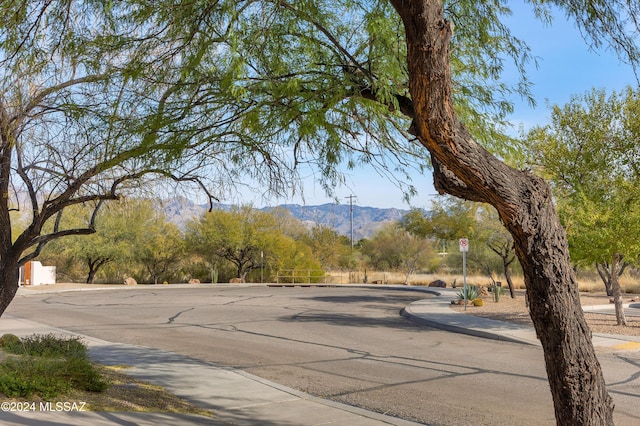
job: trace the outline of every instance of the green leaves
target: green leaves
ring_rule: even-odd
[[[621,254],[630,260],[640,257],[640,244],[637,237],[640,233],[640,172],[637,161],[640,155],[640,146],[636,143],[640,136],[637,111],[640,106],[640,98],[638,93],[629,88],[622,92],[608,95],[602,90],[593,90],[582,96],[576,96],[564,107],[554,106],[552,110],[552,124],[534,129],[527,135],[531,146],[531,159],[538,159],[534,164],[552,181],[561,219],[567,230],[573,259],[590,262],[609,262],[613,255]]]
[[[199,219],[190,222],[187,226],[187,235],[188,245],[205,259],[209,264],[214,265],[220,260],[227,261],[235,267],[238,278],[245,279],[247,274],[256,269],[264,269],[272,278],[279,269],[307,269],[320,270],[320,265],[309,247],[291,234],[295,226],[288,217],[275,212],[271,213],[256,210],[249,206],[233,207],[230,211],[216,210],[207,213]]]

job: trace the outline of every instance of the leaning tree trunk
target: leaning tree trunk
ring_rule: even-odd
[[[423,145],[429,150],[434,168],[434,183],[438,191],[473,201],[485,202],[494,206],[514,239],[516,253],[523,268],[533,323],[543,348],[546,368],[552,394],[557,423],[562,425],[613,424],[613,402],[606,389],[602,372],[580,304],[577,283],[569,259],[567,239],[553,206],[550,188],[543,180],[531,174],[508,167],[477,144],[456,116],[453,107],[449,44],[453,29],[444,16],[441,0],[390,0],[403,20],[406,34],[409,81],[413,112],[412,130]]]
[[[90,260],[87,260],[87,264],[89,268],[89,269],[86,280],[85,281],[86,284],[93,284],[96,275],[98,270],[99,266],[96,266],[97,262],[94,262]]]
[[[516,297],[515,294],[514,284],[511,277],[511,272],[510,267],[511,263],[516,259],[512,256],[510,260],[508,255],[504,257],[503,258],[503,266],[505,278],[507,282],[510,293],[510,296],[512,299]]]

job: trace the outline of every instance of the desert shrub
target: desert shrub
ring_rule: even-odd
[[[4,349],[8,352],[16,354],[43,357],[85,357],[87,353],[86,346],[82,343],[80,338],[74,337],[62,337],[51,334],[45,335],[39,335],[37,334],[21,339],[20,344],[15,343]]]
[[[27,357],[15,358],[11,357],[0,364],[0,391],[8,397],[11,398],[19,397],[30,398],[35,395],[38,395],[45,399],[53,398],[61,393],[68,392],[71,388],[71,384],[67,381],[65,377],[60,378],[61,364],[65,361],[40,358]]]
[[[12,353],[20,353],[22,350],[22,343],[21,339],[17,336],[13,334],[5,334],[0,337],[0,348],[7,352]]]
[[[72,337],[67,338],[55,336],[51,335],[35,335],[21,339],[12,335],[5,335],[0,338],[0,346],[7,352],[21,356],[17,357],[11,356],[0,364],[0,392],[10,398],[18,397],[29,398],[35,395],[45,399],[49,399],[68,392],[73,389],[96,392],[105,390],[107,385],[100,374],[91,363],[87,357],[87,348],[78,338]]]
[[[503,287],[497,285],[493,287],[494,297],[494,301],[498,303],[503,292]]]

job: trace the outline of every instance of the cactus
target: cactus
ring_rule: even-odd
[[[496,303],[499,302],[501,294],[502,294],[503,290],[503,288],[499,286],[495,285],[497,286],[494,286],[494,299]]]
[[[216,265],[212,271],[212,283],[215,284],[218,282],[218,270]]]

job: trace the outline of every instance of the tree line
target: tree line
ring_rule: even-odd
[[[193,279],[203,282],[227,282],[234,278],[246,282],[276,282],[278,271],[310,271],[314,280],[321,281],[327,271],[365,270],[403,273],[405,285],[413,273],[433,273],[460,269],[460,256],[457,252],[457,239],[460,234],[472,239],[475,248],[470,252],[470,271],[485,275],[494,282],[499,275],[504,275],[513,291],[509,266],[514,259],[512,242],[490,209],[453,199],[435,200],[430,211],[414,209],[400,220],[383,224],[371,237],[357,241],[352,251],[349,238],[326,226],[315,225],[310,228],[294,217],[285,209],[259,210],[247,205],[213,210],[179,224],[168,220],[160,203],[151,199],[129,198],[110,203],[102,208],[94,219],[96,232],[86,236],[72,236],[51,242],[42,250],[37,259],[57,267],[58,279],[76,282],[120,282],[124,277],[131,276],[141,283],[187,282]],[[72,227],[89,220],[95,207],[88,205],[71,209],[62,218],[60,226]]]
[[[459,271],[461,262],[457,241],[463,237],[470,239],[473,248],[468,254],[469,272],[486,276],[492,285],[503,276],[514,298],[513,272],[522,273],[515,255],[512,237],[503,227],[495,210],[490,206],[448,197],[435,198],[429,209],[413,209],[399,221],[387,223],[370,237],[357,242],[354,251],[349,250],[348,238],[325,226],[315,226],[309,229],[283,209],[266,212],[246,206],[214,211],[186,223],[183,228],[167,220],[157,202],[138,198],[122,199],[104,206],[94,219],[94,205],[77,206],[67,212],[58,226],[74,228],[92,220],[96,222],[96,232],[88,236],[73,236],[50,243],[39,256],[40,260],[56,265],[63,279],[92,283],[96,281],[115,282],[129,274],[142,283],[185,282],[193,278],[206,282],[225,282],[232,278],[255,282],[259,280],[274,281],[279,270],[312,270],[318,279],[328,270],[360,270],[401,272],[406,284],[413,273]],[[552,107],[552,124],[531,129],[523,138],[529,142],[526,162],[551,179],[561,219],[567,229],[574,268],[596,268],[608,295],[621,299],[619,277],[626,271],[635,267],[640,251],[637,209],[638,168],[635,160],[638,156],[633,132],[637,132],[635,111],[640,107],[640,95],[630,88],[621,93],[608,94],[595,89],[561,107]],[[625,324],[624,310],[617,310],[619,323]],[[18,226],[24,219],[14,221]]]
[[[37,256],[43,263],[56,265],[59,279],[89,283],[100,282],[122,282],[124,277],[131,276],[141,283],[187,282],[193,278],[203,282],[226,282],[237,277],[244,282],[274,281],[279,270],[309,270],[322,277],[322,270],[347,266],[349,261],[348,239],[327,228],[317,227],[309,230],[286,210],[261,211],[248,206],[234,206],[227,210],[214,210],[188,220],[183,227],[168,220],[157,202],[147,199],[132,198],[120,200],[102,208],[95,219],[96,232],[87,236],[74,236],[52,242]],[[86,221],[93,213],[93,206],[80,206],[63,217],[62,222]]]

